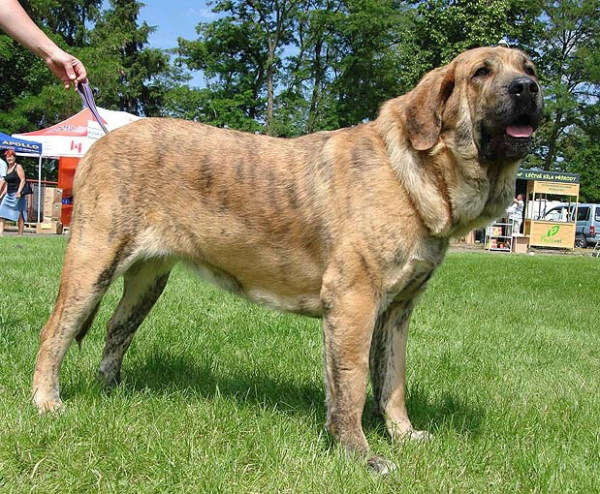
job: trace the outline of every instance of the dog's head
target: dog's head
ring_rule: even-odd
[[[406,114],[406,129],[413,148],[423,151],[430,149],[447,133],[447,138],[454,140],[455,148],[465,149],[472,148],[480,162],[514,162],[523,158],[531,149],[533,133],[539,125],[543,110],[543,99],[534,65],[522,51],[502,47],[473,49],[459,55],[448,65],[428,73],[414,90],[407,95]]]

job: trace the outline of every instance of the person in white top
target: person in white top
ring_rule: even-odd
[[[88,79],[85,67],[80,60],[59,48],[30,18],[17,0],[0,0],[0,28],[8,35],[45,61],[52,73],[63,82],[63,86],[67,89],[72,85],[76,90],[78,82],[84,82]]]
[[[524,194],[518,194],[516,198],[513,199],[513,204],[506,210],[509,216],[508,218],[513,225],[512,234],[513,236],[521,233],[521,227],[523,219],[524,201]]]

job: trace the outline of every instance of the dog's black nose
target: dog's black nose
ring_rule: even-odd
[[[539,87],[536,81],[528,77],[523,76],[517,78],[512,81],[508,89],[509,94],[519,97],[523,96],[525,97],[533,95],[537,95],[539,91]]]

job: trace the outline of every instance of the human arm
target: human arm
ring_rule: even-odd
[[[18,188],[16,192],[16,197],[19,198],[21,197],[21,193],[25,185],[26,179],[25,174],[21,165],[17,164],[16,167],[17,174],[20,180],[20,183]]]
[[[29,17],[17,0],[0,0],[0,28],[18,42],[45,61],[52,73],[62,81],[67,90],[71,84],[76,88],[77,84],[86,80],[87,74],[84,65],[76,58],[59,48]]]

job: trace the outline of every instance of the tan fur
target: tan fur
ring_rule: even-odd
[[[508,82],[525,73],[526,57],[520,52],[500,47],[467,51],[450,64],[427,75],[414,91],[384,104],[377,120],[356,127],[285,140],[214,128],[196,123],[167,119],[144,119],[112,132],[95,144],[80,164],[76,178],[73,222],[58,297],[51,316],[42,333],[33,386],[35,404],[44,412],[60,406],[58,375],[63,358],[72,340],[81,341],[109,284],[122,274],[126,280],[123,297],[109,324],[100,375],[109,385],[119,380],[122,359],[136,330],[164,288],[173,265],[182,260],[195,268],[201,275],[243,297],[282,310],[323,317],[328,429],[343,446],[368,458],[371,465],[381,471],[388,467],[384,459],[368,455],[368,446],[361,425],[367,379],[370,370],[375,398],[392,437],[422,437],[427,434],[413,430],[405,408],[405,352],[410,312],[444,255],[450,238],[499,216],[512,196],[519,158],[494,154],[491,159],[482,157],[480,123],[490,120],[506,106]],[[494,68],[488,78],[473,78],[474,69],[485,61]]]

